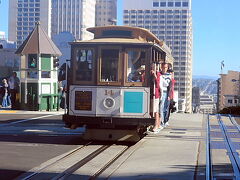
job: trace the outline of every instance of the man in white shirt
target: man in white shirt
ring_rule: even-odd
[[[168,68],[168,64],[166,63],[162,63],[161,66],[161,70],[162,70],[160,78],[160,82],[159,83],[161,95],[160,100],[160,114],[162,122],[162,126],[165,126],[166,121],[167,123],[167,118],[169,106],[170,100],[170,95],[169,88],[171,84],[172,78],[171,74],[167,72]]]

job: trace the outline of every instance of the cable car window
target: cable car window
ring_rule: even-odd
[[[76,80],[79,81],[92,81],[92,72],[93,54],[93,50],[89,49],[81,49],[77,51],[76,56],[77,65],[76,70]]]
[[[118,80],[118,68],[119,54],[119,50],[117,49],[103,49],[101,52],[101,77],[100,81],[103,82],[117,82]]]
[[[127,67],[127,82],[144,82],[145,72],[145,57],[146,53],[144,51],[134,50],[128,50],[127,53],[128,58]]]

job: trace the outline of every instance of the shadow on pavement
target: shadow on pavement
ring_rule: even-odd
[[[192,166],[178,165],[180,166],[175,165],[170,167],[171,172],[164,173],[160,173],[156,172],[154,173],[143,172],[139,174],[135,173],[134,172],[134,167],[130,167],[133,171],[130,173],[133,175],[123,175],[117,174],[116,176],[113,172],[112,176],[108,177],[100,177],[96,179],[124,180],[169,180],[167,179],[176,180],[174,179],[179,180],[177,179],[184,180],[188,180],[192,179],[197,180],[201,180],[205,179],[204,170],[201,174],[197,174],[195,170],[196,170],[196,166]],[[30,175],[32,173],[30,172],[29,172],[18,170],[0,169],[0,179],[9,180],[16,179],[20,179],[24,178],[25,175]],[[35,177],[35,179],[51,179],[58,175],[58,173],[44,172],[42,172],[40,176],[41,177]],[[85,174],[75,174],[73,173],[72,175],[64,179],[78,180],[81,179],[90,179],[90,177]],[[222,168],[227,165],[223,164],[219,167],[217,168]],[[197,168],[205,169],[205,167],[199,167]],[[18,177],[20,176],[21,178]]]

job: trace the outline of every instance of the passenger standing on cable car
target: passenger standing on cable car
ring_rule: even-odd
[[[168,72],[168,64],[166,63],[162,63],[161,66],[161,72],[160,81],[159,83],[161,95],[160,102],[160,115],[162,122],[162,126],[165,127],[165,123],[167,122],[168,110],[169,110],[170,94],[170,88],[172,80],[172,75]]]
[[[151,68],[152,68],[150,74],[151,72],[152,79],[154,82],[155,87],[154,92],[154,100],[153,98],[154,107],[153,111],[155,119],[155,124],[152,130],[154,133],[158,133],[162,128],[161,126],[161,122],[159,112],[160,94],[161,96],[160,91],[160,85],[159,87],[160,78],[161,74],[159,70],[159,64],[156,64],[154,63]]]
[[[167,72],[171,74],[171,80],[169,88],[168,86],[169,98],[170,98],[168,112],[166,116],[166,119],[165,126],[169,126],[169,121],[170,113],[175,112],[176,110],[174,98],[174,84],[175,86],[174,72],[172,68],[172,64],[170,63],[168,63],[168,70]]]

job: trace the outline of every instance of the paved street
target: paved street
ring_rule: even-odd
[[[61,119],[61,115],[52,115],[40,113],[21,113],[8,113],[10,114],[1,113],[0,116],[0,179],[12,179],[17,176],[26,171],[52,158],[64,153],[77,147],[82,143],[79,139],[79,134],[81,134],[82,130],[75,130],[76,134],[69,130],[64,128],[64,125]],[[32,119],[40,117],[41,119]],[[49,116],[49,117],[41,118],[45,116]]]
[[[150,134],[145,137],[139,142],[131,147],[127,148],[126,152],[99,175],[99,179],[109,178],[110,179],[158,179],[160,178],[173,180],[178,179],[204,179],[206,162],[205,141],[205,116],[201,114],[175,114],[171,115],[170,126],[166,128],[157,134]],[[26,112],[20,111],[2,112],[1,110],[0,119],[0,179],[9,180],[25,174],[29,171],[34,171],[57,160],[64,154],[82,147],[87,143],[81,139],[81,135],[85,130],[81,128],[74,130],[64,128],[64,124],[61,119],[61,113],[57,112],[50,113],[48,112]],[[126,146],[116,145],[105,151],[101,156],[97,156],[96,160],[76,170],[73,175],[69,176],[69,179],[80,179],[78,178],[89,179],[94,173],[94,168],[98,167],[108,159],[116,153]],[[43,177],[54,177],[70,164],[72,165],[85,156],[84,154],[89,153],[105,144],[99,142],[85,148],[85,152],[81,151],[70,159],[63,161],[61,166],[57,165],[51,170],[46,169],[43,173]],[[234,118],[239,122],[240,118]]]

